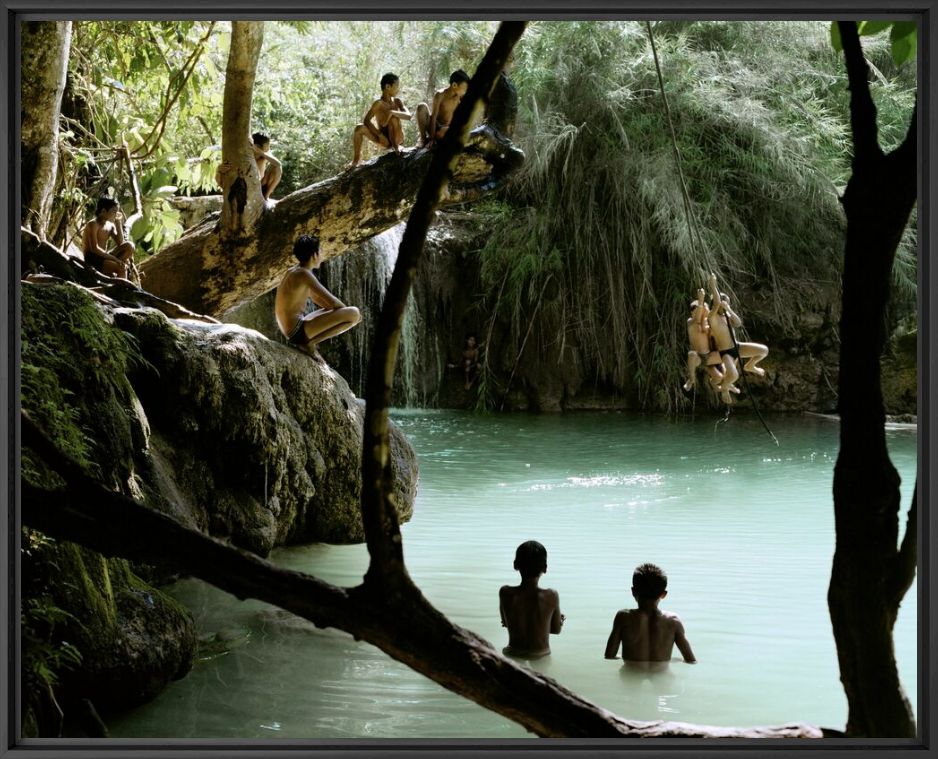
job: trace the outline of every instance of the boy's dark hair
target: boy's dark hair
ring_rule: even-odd
[[[517,547],[514,563],[514,568],[521,573],[522,578],[534,577],[543,573],[546,569],[547,552],[544,546],[537,541],[531,540],[523,543]]]
[[[387,86],[393,85],[395,82],[399,81],[399,77],[395,73],[388,72],[381,78],[380,83],[382,90]]]
[[[118,202],[113,198],[106,196],[101,196],[98,201],[95,212],[96,216],[101,214],[117,206]]]
[[[467,346],[470,338],[477,339],[475,333],[465,333],[464,344]]]
[[[293,254],[301,264],[305,265],[311,257],[319,253],[320,245],[319,237],[305,234],[298,237],[294,243]]]
[[[642,600],[657,600],[667,590],[667,576],[661,568],[651,563],[644,563],[635,569],[632,579],[632,586],[635,596]]]
[[[261,132],[257,132],[252,135],[253,144],[259,147],[270,142],[270,136]]]
[[[464,82],[467,83],[471,80],[469,76],[464,70],[460,69],[452,73],[449,80],[451,84],[455,84]]]

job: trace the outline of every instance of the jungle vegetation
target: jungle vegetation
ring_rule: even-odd
[[[890,637],[896,610],[915,574],[916,501],[898,547],[898,484],[886,450],[879,372],[889,290],[881,285],[898,270],[908,290],[912,260],[908,224],[916,196],[914,84],[907,79],[908,37],[892,25],[892,35],[866,63],[855,23],[839,21],[832,51],[827,24],[794,38],[784,26],[750,28],[751,40],[738,37],[742,25],[720,24],[662,26],[661,49],[678,123],[694,217],[700,216],[705,244],[697,248],[680,213],[674,165],[666,166],[667,134],[653,108],[654,85],[648,66],[630,68],[623,50],[648,64],[646,41],[631,25],[615,22],[588,33],[577,25],[542,25],[516,53],[517,80],[529,100],[517,138],[530,150],[527,169],[487,212],[507,237],[484,252],[492,281],[502,282],[514,308],[538,307],[550,277],[558,280],[565,314],[578,306],[589,333],[604,331],[639,351],[666,352],[653,338],[671,299],[686,297],[686,281],[713,269],[735,282],[766,281],[781,305],[794,294],[781,281],[809,282],[825,272],[834,278],[843,263],[842,437],[835,477],[837,548],[829,598],[849,707],[848,735],[914,736],[915,721],[895,673]],[[467,631],[455,628],[425,601],[406,573],[395,514],[388,502],[387,405],[404,308],[427,228],[437,207],[446,169],[460,145],[447,141],[418,196],[400,251],[404,264],[390,285],[368,389],[362,511],[372,563],[363,585],[348,594],[307,577],[272,600],[315,621],[355,632],[451,688],[524,723],[540,734],[638,734],[627,721],[594,712],[574,696],[517,671],[505,674],[505,661]],[[173,29],[137,30],[157,38],[155,61],[117,38],[111,55],[125,67],[123,81],[72,72],[71,119],[84,128],[70,133],[75,183],[59,194],[58,225],[105,186],[123,193],[111,154],[125,141],[140,164],[152,212],[133,231],[146,256],[169,238],[156,220],[169,193],[204,191],[212,164],[211,153],[188,146],[193,118],[210,138],[213,125],[193,102],[211,96],[210,88],[182,97],[218,29],[192,23],[189,37],[176,30],[179,58],[171,59],[157,41]],[[82,524],[95,510],[128,511],[143,524],[157,517],[141,506],[101,487],[24,417],[30,445],[65,474],[64,509],[57,513],[32,483],[24,481],[24,499],[39,528],[120,553],[120,534]],[[173,529],[232,563],[225,579],[191,552],[179,561],[230,589],[271,569],[164,519],[158,532],[171,553]],[[148,91],[157,120],[133,116],[132,77],[163,65],[166,85]],[[525,25],[505,23],[496,35],[480,68],[491,84]],[[837,88],[837,66],[845,67],[850,90],[791,114],[789,99],[810,89]],[[393,635],[402,608],[410,609],[429,630],[448,634],[404,643]],[[796,51],[786,72],[784,62],[746,67],[732,54],[749,44],[759,51]],[[104,90],[125,99],[126,110],[104,105],[97,120],[74,117]],[[550,34],[568,34],[578,42],[577,55],[560,56]],[[558,727],[538,704],[549,692],[563,712],[563,728]],[[191,108],[180,136],[168,127],[176,107]],[[656,366],[632,358],[652,390]],[[461,142],[468,109],[461,109],[453,124]],[[847,238],[835,212],[838,195],[845,209]],[[864,473],[874,472],[875,488],[865,491]],[[626,145],[625,159],[611,152],[609,145]],[[868,305],[864,298],[871,284],[880,286]],[[75,664],[75,657],[61,653],[58,665]],[[515,705],[522,689],[528,701],[521,710]],[[109,31],[103,26],[98,39],[106,48]],[[97,141],[94,148],[76,146],[82,140]],[[872,333],[876,352],[863,342]],[[283,28],[308,34],[309,26]],[[380,624],[368,627],[377,608]],[[540,70],[530,63],[540,50]],[[473,33],[456,41],[472,45]]]

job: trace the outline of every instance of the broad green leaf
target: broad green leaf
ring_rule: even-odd
[[[892,40],[892,56],[895,63],[898,66],[914,57],[917,44],[916,37],[913,33],[900,38]]]
[[[842,43],[838,23],[837,21],[831,21],[830,31],[831,43],[835,51],[842,52]]]
[[[876,34],[892,26],[893,22],[889,21],[863,21],[858,26],[858,33],[862,36],[866,36]]]

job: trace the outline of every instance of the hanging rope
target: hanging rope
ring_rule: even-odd
[[[676,137],[676,133],[666,93],[657,50],[650,21],[646,20],[645,24],[652,50],[661,96],[669,127],[673,154],[679,177],[683,204],[687,220],[691,246],[695,247],[705,260],[710,272],[714,272],[715,268],[708,254],[708,247],[704,245],[692,206],[682,167],[682,158]],[[732,325],[727,317],[727,324],[740,367],[740,375],[743,379],[748,396],[759,419],[766,431],[778,447],[780,443],[763,418],[750,388],[743,364],[743,360],[739,355],[739,345]],[[715,427],[729,419],[730,407],[727,403],[726,413],[723,419],[718,421]]]
[[[693,210],[682,167],[683,161],[678,144],[672,116],[667,98],[657,50],[650,22],[646,20],[646,27],[652,50],[662,100],[670,131],[672,150],[679,177],[683,204],[685,211],[692,247],[696,247],[698,253],[702,251],[710,272],[716,271],[707,252],[707,248],[703,243]],[[707,272],[703,272],[705,278]]]

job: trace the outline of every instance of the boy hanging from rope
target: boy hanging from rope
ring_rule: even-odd
[[[711,335],[722,360],[724,378],[720,386],[721,390],[740,393],[733,383],[740,377],[735,360],[747,360],[742,370],[758,376],[764,376],[764,370],[757,364],[768,355],[768,347],[763,344],[748,342],[741,343],[737,342],[734,330],[742,325],[742,320],[730,307],[729,298],[718,290],[716,274],[711,273],[709,280],[713,302],[710,314]]]
[[[710,349],[711,333],[709,319],[710,310],[705,299],[705,289],[699,288],[697,294],[697,299],[691,302],[691,314],[687,321],[687,329],[690,348],[687,358],[687,380],[683,387],[685,392],[690,392],[696,383],[696,371],[703,364],[708,375],[711,386],[718,391],[723,378],[722,373],[719,368],[721,361],[718,354]],[[728,395],[723,401],[728,401]]]

